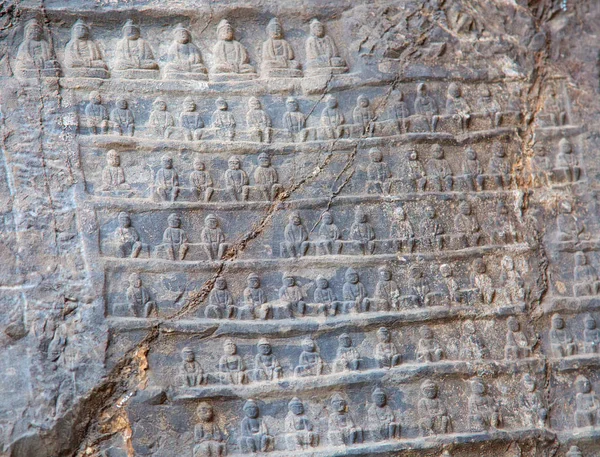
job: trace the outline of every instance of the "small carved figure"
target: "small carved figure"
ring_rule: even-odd
[[[533,145],[534,155],[531,159],[530,163],[531,175],[531,182],[532,186],[537,187],[541,186],[543,187],[547,187],[551,185],[553,177],[552,166],[549,158],[547,154],[547,149],[544,144],[537,143]]]
[[[369,311],[369,300],[366,298],[367,294],[364,285],[360,282],[358,273],[352,268],[348,268],[345,273],[345,282],[343,286],[343,293],[342,312],[346,313],[353,312],[364,312]]]
[[[194,440],[193,457],[223,457],[225,454],[225,436],[215,421],[213,407],[208,402],[200,402],[196,409],[196,413],[198,420],[194,429]]]
[[[460,349],[459,356],[461,360],[481,360],[489,357],[489,352],[483,340],[477,332],[475,325],[471,319],[464,321],[462,328],[462,334],[460,340]]]
[[[266,295],[261,287],[260,279],[256,273],[250,273],[247,278],[247,287],[244,289],[243,294],[244,306],[239,309],[240,314],[246,313],[250,318],[258,317],[263,320],[268,318],[270,315],[270,306],[266,305],[267,301]]]
[[[182,351],[182,363],[180,367],[180,382],[183,387],[195,387],[205,383],[206,379],[203,370],[200,365],[196,360],[194,352],[190,347],[184,347]]]
[[[85,110],[87,125],[91,134],[107,134],[109,127],[109,116],[108,111],[104,105],[102,105],[102,100],[99,91],[91,91],[89,97],[89,102],[86,106]]]
[[[454,277],[452,267],[447,264],[442,264],[440,267],[440,273],[442,277],[442,281],[445,287],[450,303],[462,303],[464,300],[464,295],[462,292],[458,283]]]
[[[236,127],[236,122],[234,116],[228,109],[228,103],[220,96],[215,102],[216,109],[213,113],[211,121],[213,129],[216,129],[216,134],[219,139],[227,141],[233,141],[235,137]]]
[[[454,120],[458,122],[463,132],[467,130],[469,126],[471,117],[471,110],[468,104],[462,96],[461,88],[455,83],[450,83],[447,93],[446,104],[446,110],[447,114],[452,116]]]
[[[392,173],[388,165],[383,160],[383,153],[377,148],[371,148],[369,151],[370,162],[367,168],[367,176],[366,189],[367,193],[389,194],[390,190]]]
[[[407,251],[412,254],[415,244],[415,233],[412,224],[408,218],[404,209],[403,206],[398,206],[394,211],[394,216],[390,228],[390,239],[394,241],[395,248],[398,252]]]
[[[254,382],[269,381],[274,381],[283,378],[283,370],[276,356],[272,355],[272,348],[270,343],[265,338],[261,338],[257,345],[258,354],[255,357],[254,369],[252,373],[252,378]]]
[[[304,405],[299,398],[295,397],[288,403],[288,412],[285,419],[286,443],[289,451],[304,450],[318,446],[320,440],[319,434],[315,431],[312,423],[305,413]]]
[[[575,424],[576,428],[594,427],[600,423],[600,398],[596,395],[588,378],[579,374],[575,380],[575,384],[577,392],[575,399]]]
[[[483,169],[475,151],[472,147],[468,147],[465,151],[465,158],[462,167],[463,175],[468,191],[481,191],[484,187],[484,182]]]
[[[363,442],[363,430],[356,425],[348,410],[347,402],[339,393],[335,393],[331,400],[331,407],[328,424],[328,437],[331,444],[337,446],[358,444]]]
[[[276,18],[272,18],[267,27],[267,33],[269,37],[263,44],[262,49],[262,59],[261,70],[263,77],[302,77],[301,66],[295,59],[295,55],[293,49],[284,38],[284,31],[280,21]]]
[[[262,107],[261,102],[255,97],[250,97],[248,104],[248,111],[246,115],[246,121],[252,140],[258,142],[270,143],[271,141],[273,129],[272,128],[272,122],[270,117]]]
[[[439,343],[435,340],[433,332],[430,327],[425,325],[420,328],[420,339],[417,348],[417,361],[422,363],[435,362],[439,362],[444,356],[444,352]]]
[[[355,213],[354,221],[350,229],[350,239],[357,243],[361,250],[363,255],[373,254],[376,246],[374,241],[376,237],[374,228],[373,227],[368,220],[368,215],[361,207],[357,207]]]
[[[324,311],[326,315],[333,316],[337,314],[338,308],[342,305],[337,300],[334,293],[329,284],[329,281],[323,276],[319,275],[316,279],[316,288],[314,292],[314,301],[315,303],[324,305]]]
[[[382,389],[376,388],[371,395],[372,403],[368,408],[367,415],[371,437],[376,441],[380,441],[400,438],[401,425],[396,419],[394,412],[387,402],[387,395]]]
[[[117,135],[124,136],[122,135],[130,136],[134,136],[135,126],[135,121],[132,113],[128,106],[128,102],[123,98],[117,98],[116,107],[110,112],[110,121],[113,127],[113,132]]]
[[[421,307],[430,305],[430,288],[424,275],[423,269],[418,265],[411,265],[409,270],[408,293],[407,299],[411,305]]]
[[[255,74],[254,67],[249,64],[249,59],[248,54],[244,46],[239,42],[234,39],[234,32],[233,28],[227,20],[223,19],[218,25],[217,30],[218,41],[213,48],[214,65],[212,71],[217,74],[221,73],[242,74]]]
[[[342,245],[340,241],[342,235],[340,230],[334,222],[333,217],[330,212],[327,211],[322,214],[318,232],[318,239],[314,242],[317,253],[317,255],[336,255],[341,253]]]
[[[161,248],[165,253],[168,260],[182,260],[184,259],[189,247],[187,234],[184,230],[180,228],[181,224],[181,218],[176,214],[171,214],[168,218],[168,223],[169,227],[164,231]]]
[[[60,68],[50,44],[43,38],[43,27],[37,19],[32,19],[26,23],[24,30],[24,35],[23,40],[17,51],[15,66],[15,73],[24,78],[30,78],[42,76],[60,76]]]
[[[196,199],[206,202],[209,202],[214,192],[213,181],[209,172],[205,169],[205,165],[200,157],[196,157],[193,162],[194,170],[190,174],[189,182],[190,182],[192,193]]]
[[[287,306],[292,314],[302,316],[306,313],[306,304],[304,294],[301,288],[296,283],[294,276],[288,273],[283,273],[282,280],[283,284],[279,291],[279,297]]]
[[[370,107],[370,101],[366,96],[362,94],[358,96],[356,106],[353,111],[353,118],[354,124],[361,126],[361,135],[368,137],[372,137],[375,129],[375,116],[372,109]]]
[[[216,260],[221,258],[228,247],[228,245],[225,241],[225,235],[219,224],[218,218],[212,214],[208,214],[205,219],[205,225],[201,232],[201,242],[209,260]]]
[[[276,170],[272,165],[270,156],[264,152],[258,156],[258,166],[254,172],[254,178],[255,184],[262,194],[264,199],[268,201],[272,201],[276,199],[279,194],[283,191],[283,187],[279,182],[278,174]]]
[[[313,19],[310,24],[310,36],[306,42],[306,47],[307,69],[313,73],[323,73],[336,74],[348,72],[348,68],[345,60],[340,57],[337,47],[331,37],[325,33],[325,27],[319,20]]]
[[[98,45],[91,39],[89,26],[81,19],[78,19],[73,26],[71,32],[71,39],[67,44],[65,50],[65,66],[70,70],[75,70],[72,76],[91,77],[106,78],[109,74],[107,70],[108,68],[104,61]]]
[[[526,293],[525,288],[525,284],[520,274],[515,267],[513,258],[509,256],[504,256],[501,263],[502,272],[501,270],[500,281],[505,301],[508,304],[512,304],[524,301]]]
[[[132,273],[129,277],[129,286],[127,290],[127,297],[129,308],[134,317],[138,317],[147,318],[157,313],[157,309],[155,301],[153,301],[147,288],[144,286],[140,277],[137,273]]]
[[[513,360],[530,357],[532,352],[532,349],[525,334],[522,330],[519,322],[516,317],[512,316],[507,319],[507,327],[508,327],[506,335],[505,351],[505,359],[509,360]]]
[[[284,241],[280,243],[280,249],[281,257],[299,258],[305,255],[309,247],[308,236],[308,232],[298,212],[294,211],[288,217],[289,222],[284,229]]]
[[[496,205],[496,209],[495,213],[494,222],[492,225],[491,236],[492,241],[498,244],[506,244],[517,241],[518,235],[516,228],[508,208],[503,200],[499,200]]]
[[[518,400],[519,407],[524,427],[541,428],[545,425],[548,415],[548,409],[546,408],[544,400],[541,394],[537,391],[537,387],[535,379],[531,377],[529,373],[523,375],[522,383],[524,388],[519,395]]]
[[[237,352],[237,347],[230,338],[224,341],[224,353],[219,360],[219,371],[221,382],[225,384],[231,384],[238,385],[245,384],[247,381],[245,366],[242,357]]]
[[[120,154],[114,150],[109,150],[106,157],[107,163],[102,173],[102,184],[101,191],[107,191],[130,190],[130,185],[126,183],[124,171],[120,164]]]
[[[357,349],[352,346],[352,339],[347,333],[343,333],[338,338],[338,347],[335,361],[333,366],[334,372],[355,371],[359,370],[360,362],[361,362],[360,355]]]
[[[131,217],[125,212],[120,212],[118,216],[119,227],[115,230],[114,239],[117,249],[118,255],[123,258],[137,258],[143,246],[140,241],[140,237],[136,229],[131,226]]]
[[[442,434],[448,433],[451,429],[451,421],[446,407],[439,397],[439,389],[437,384],[430,380],[424,380],[420,386],[421,396],[418,403],[419,423],[423,436]]]
[[[345,136],[345,118],[339,107],[337,98],[331,95],[328,95],[326,101],[326,105],[321,114],[321,119],[320,119],[322,131],[325,139],[331,140],[341,138]]]
[[[179,194],[179,180],[177,172],[173,168],[173,159],[168,155],[164,155],[161,159],[161,163],[162,167],[157,171],[154,183],[155,193],[159,200],[164,201],[175,201]]]
[[[253,400],[249,398],[244,405],[243,410],[245,416],[241,422],[241,427],[240,450],[245,453],[267,452],[272,448],[274,441],[273,437],[269,433],[266,425],[260,415],[260,411],[257,403]]]
[[[471,206],[469,202],[464,201],[459,204],[459,211],[454,220],[454,225],[455,231],[459,238],[462,248],[477,246],[481,238],[480,227],[476,217],[472,212]]]
[[[425,207],[424,217],[421,221],[420,226],[420,240],[421,250],[430,251],[434,249],[441,250],[444,245],[444,238],[443,240],[444,229],[438,221],[435,209],[431,206]]]
[[[558,209],[557,221],[558,241],[564,242],[568,241],[579,242],[581,238],[585,238],[585,225],[577,218],[573,212],[573,208],[570,202],[565,200],[560,202]]]
[[[228,158],[228,168],[224,175],[226,189],[228,193],[233,201],[247,201],[249,193],[249,181],[248,176],[245,171],[241,167],[241,160],[235,155]]]
[[[379,367],[390,369],[401,364],[401,356],[398,352],[396,346],[392,341],[390,333],[388,329],[384,327],[380,327],[377,332],[377,338],[378,342],[375,349],[375,358],[377,359]]]
[[[583,252],[580,251],[575,253],[574,258],[575,263],[574,270],[574,280],[573,289],[575,297],[597,295],[600,291],[600,283],[596,269],[592,266],[588,264],[587,258]]]
[[[483,87],[482,90],[481,95],[478,101],[478,108],[482,114],[490,119],[490,128],[494,129],[499,128],[502,120],[502,115],[501,108],[499,104],[492,96],[490,91],[488,87]]]
[[[416,150],[412,149],[407,152],[406,168],[406,178],[409,183],[411,191],[425,191],[427,180],[426,173],[424,168],[418,157],[418,154]]]
[[[306,338],[301,342],[302,350],[297,368],[295,368],[294,373],[296,377],[319,376],[323,373],[324,364],[320,355],[316,344],[312,338]]]
[[[377,282],[374,299],[369,299],[371,311],[383,311],[398,310],[400,307],[400,291],[397,283],[392,278],[392,273],[390,269],[384,266],[379,268],[379,281]]]
[[[144,39],[140,38],[140,29],[131,20],[127,20],[122,29],[122,39],[118,41],[116,51],[117,57],[114,68],[116,70],[158,70],[158,65],[155,60],[153,52],[150,46]]]
[[[203,63],[202,57],[199,48],[193,43],[190,31],[178,23],[173,32],[173,40],[168,50],[167,57],[168,62],[165,67],[166,78],[175,78],[179,76],[184,76],[187,78],[193,78],[197,75],[206,75],[207,70]]]
[[[283,118],[284,125],[286,128],[293,142],[306,142],[307,132],[305,128],[306,124],[306,117],[299,109],[299,105],[296,99],[290,96],[286,101],[286,111]]]
[[[201,116],[196,110],[196,105],[192,98],[189,96],[184,99],[182,106],[182,111],[179,117],[179,123],[187,141],[199,141],[202,137],[203,133],[203,129],[205,126]]]
[[[490,159],[488,166],[488,174],[492,176],[497,187],[501,189],[510,187],[512,179],[511,172],[512,174],[512,166],[510,160],[506,155],[504,146],[500,143],[495,143],[493,147],[493,155]]]
[[[544,99],[544,105],[543,112],[550,116],[552,126],[561,126],[567,124],[567,113],[563,102],[560,96],[557,95],[555,87],[551,84],[548,88],[547,95]]]
[[[559,151],[556,158],[555,168],[562,171],[565,175],[568,182],[574,182],[579,180],[581,171],[576,154],[574,154],[572,144],[566,138],[562,138],[559,143]]]
[[[496,429],[500,427],[502,419],[498,405],[487,392],[486,386],[484,382],[481,378],[476,377],[471,382],[471,393],[468,400],[469,412],[469,427],[472,432],[480,432],[488,430],[491,428]]]
[[[584,317],[584,330],[583,349],[584,353],[589,354],[598,353],[600,346],[600,331],[597,327],[596,321],[592,315],[589,314]]]
[[[216,279],[208,298],[208,304],[205,309],[205,318],[214,318],[218,319],[235,317],[236,311],[233,298],[228,288],[227,282],[225,278],[219,275]]]
[[[429,188],[433,191],[452,191],[453,187],[453,172],[445,156],[443,148],[440,144],[434,144],[431,149],[432,157],[427,163],[427,183]]]
[[[552,353],[555,358],[561,358],[575,355],[577,351],[577,346],[570,331],[566,328],[564,320],[560,314],[553,314],[551,322],[551,329],[549,333],[551,347]]]
[[[487,265],[483,259],[475,259],[472,266],[473,272],[471,278],[472,285],[477,290],[479,301],[487,305],[491,305],[495,297],[496,293],[492,280],[487,273]]]
[[[414,110],[417,115],[425,116],[428,122],[430,131],[435,132],[437,124],[439,119],[437,102],[427,94],[427,87],[424,83],[420,83],[417,87],[417,96],[414,103]]]
[[[392,96],[395,101],[392,107],[394,117],[397,122],[397,129],[399,134],[407,133],[409,128],[409,120],[410,112],[407,104],[404,100],[404,95],[402,91],[398,90],[392,90]]]
[[[160,138],[168,138],[172,134],[175,123],[174,117],[172,115],[167,109],[167,105],[165,101],[162,97],[157,97],[153,103],[153,108],[149,118],[149,125],[155,135]]]

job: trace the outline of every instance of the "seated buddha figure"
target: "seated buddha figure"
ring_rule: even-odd
[[[89,26],[83,20],[79,19],[74,24],[71,31],[71,39],[67,44],[65,50],[65,65],[67,69],[67,75],[74,77],[86,77],[109,78],[108,68],[102,57],[99,47],[91,38]]]
[[[310,73],[317,74],[338,74],[347,72],[348,68],[345,60],[340,57],[336,44],[330,36],[325,33],[324,25],[316,19],[312,19],[310,26],[310,36],[306,42],[307,67]]]
[[[154,79],[157,75],[158,65],[155,60],[153,52],[148,42],[141,38],[140,28],[129,19],[122,28],[123,36],[117,43],[116,54],[117,58],[114,68],[121,76],[129,78],[144,78],[149,77]]]
[[[165,68],[165,78],[172,79],[177,79],[178,76],[182,76],[188,79],[206,79],[207,70],[203,63],[201,54],[199,49],[192,41],[192,36],[188,29],[178,24],[173,33],[173,40],[168,50],[167,58],[168,62]]]
[[[249,64],[249,57],[247,51],[243,45],[234,38],[234,29],[227,20],[223,19],[219,24],[217,28],[218,41],[213,48],[214,65],[212,71],[216,74],[232,74],[255,75],[255,68]]]
[[[280,22],[277,18],[272,18],[267,27],[267,31],[269,38],[263,43],[262,52],[262,62],[261,69],[264,77],[302,77],[301,65],[295,59],[294,51],[289,44],[284,38],[284,32]]]
[[[43,27],[37,19],[31,19],[25,26],[23,41],[18,49],[15,65],[15,73],[19,76],[25,78],[56,76],[60,76],[60,68],[58,63],[55,59],[54,53],[48,41],[43,38]]]

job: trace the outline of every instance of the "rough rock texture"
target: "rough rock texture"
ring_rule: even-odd
[[[595,321],[600,317],[600,248],[597,201],[598,156],[600,3],[589,1],[478,0],[245,2],[52,0],[0,2],[0,455],[15,457],[101,456],[214,457],[251,454],[336,456],[355,455],[591,457],[600,453],[600,332]]]

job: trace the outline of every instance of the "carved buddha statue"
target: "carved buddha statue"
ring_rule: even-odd
[[[255,72],[254,67],[249,64],[249,56],[244,46],[238,41],[234,39],[234,29],[227,20],[222,19],[217,28],[218,41],[213,48],[213,52],[214,62],[212,70],[214,74],[245,75],[248,77],[255,77]]]
[[[71,39],[67,44],[65,50],[65,66],[67,69],[67,76],[76,77],[84,77],[107,78],[109,77],[108,67],[104,61],[98,45],[91,39],[89,26],[83,20],[79,19],[73,26],[71,33]]]
[[[199,49],[192,41],[191,32],[180,24],[178,24],[173,33],[173,40],[168,50],[167,58],[168,62],[165,68],[165,78],[170,79],[179,79],[179,78],[200,80],[206,79],[207,70],[203,63],[202,57]]]
[[[318,19],[312,19],[310,26],[310,36],[306,42],[307,69],[310,74],[335,74],[344,73],[348,71],[347,65],[344,59],[340,57],[336,44],[330,36],[326,34],[324,25]]]
[[[60,68],[55,56],[52,48],[48,41],[43,38],[43,27],[37,19],[31,19],[25,26],[23,41],[18,49],[15,65],[15,73],[19,76],[25,78],[60,76]]]
[[[293,50],[289,44],[284,38],[284,33],[282,25],[277,18],[272,18],[267,27],[267,31],[269,38],[263,43],[262,52],[262,62],[261,69],[263,77],[302,77],[301,65],[295,59],[295,55]]]

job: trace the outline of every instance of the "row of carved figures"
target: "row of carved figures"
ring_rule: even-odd
[[[141,28],[131,20],[127,20],[122,28],[122,37],[117,43],[114,63],[112,67],[112,76],[133,79],[157,79],[160,75],[159,66],[151,46],[141,35]],[[24,39],[17,52],[15,67],[18,75],[24,77],[61,76],[61,69],[53,48],[45,37],[42,22],[32,18],[25,26]],[[80,19],[72,27],[70,40],[65,47],[64,65],[67,71],[67,76],[78,77],[109,78],[111,74],[98,45],[92,38],[90,26]],[[217,41],[212,50],[213,64],[211,72],[214,77],[222,76],[226,79],[252,79],[258,76],[245,47],[235,39],[235,32],[228,20],[222,19],[217,27]],[[187,79],[206,80],[208,74],[199,48],[193,42],[191,32],[179,23],[173,32],[173,38],[168,50],[164,72],[164,79]],[[302,65],[296,59],[291,45],[285,40],[283,27],[277,18],[272,18],[267,27],[267,38],[262,48],[261,76],[268,78],[299,77],[303,76]],[[314,18],[310,24],[310,35],[306,41],[306,69],[309,75],[324,75],[344,73],[348,71],[347,63],[340,55],[334,40],[326,33],[324,24]]]
[[[444,117],[440,112],[434,99],[428,94],[426,85],[420,82],[412,116],[401,90],[394,91],[388,117],[394,121],[392,126],[386,131],[380,115],[376,115],[367,96],[359,95],[352,113],[352,123],[347,122],[336,97],[329,94],[325,99],[325,106],[321,112],[318,135],[307,127],[307,117],[301,112],[298,100],[290,96],[286,101],[286,111],[283,116],[281,128],[286,131],[286,138],[296,142],[319,139],[330,140],[351,137],[373,137],[423,131],[436,132],[441,117],[449,118],[465,132],[469,129],[472,116],[490,119],[490,128],[499,128],[504,116],[510,114],[519,119],[519,111],[504,111],[492,97],[488,88],[484,88],[476,110],[471,110],[462,96],[460,87],[455,83],[451,83],[448,89],[448,100]],[[148,126],[153,135],[160,138],[176,138],[192,141],[198,141],[203,138],[205,132],[212,131],[218,140],[233,141],[239,131],[238,124],[225,99],[220,96],[215,103],[216,110],[212,114],[209,129],[191,96],[184,99],[178,119],[170,112],[164,98],[158,97],[154,100],[148,122]],[[92,91],[85,109],[87,127],[92,134],[108,134],[111,130],[114,134],[133,136],[135,131],[135,118],[125,97],[117,99],[115,108],[109,113],[97,91]],[[250,97],[245,118],[250,141],[270,143],[273,138],[274,127],[271,117],[263,108],[261,101],[255,97]],[[463,110],[458,113],[454,105],[460,100]],[[419,116],[425,118],[426,122],[419,121]]]
[[[322,419],[309,417],[307,404],[295,396],[287,405],[287,414],[278,433],[273,435],[261,415],[259,402],[253,399],[247,400],[242,409],[243,413],[237,443],[241,453],[269,452],[275,448],[275,440],[280,441],[288,451],[310,450],[324,444],[321,435],[326,435],[329,446],[350,446],[369,441],[377,442],[400,439],[403,433],[404,417],[407,411],[401,411],[391,406],[387,393],[379,386],[372,392],[371,400],[366,406],[365,426],[361,426],[356,420],[353,410],[356,406],[340,393],[334,393],[329,400],[328,413],[326,420],[326,433],[322,433],[319,426]],[[421,383],[419,396],[415,406],[418,418],[417,425],[422,436],[431,436],[455,432],[453,418],[438,384],[428,379]],[[468,388],[467,413],[468,431],[476,433],[502,428],[504,409],[500,401],[494,398],[487,383],[479,376],[466,381]],[[198,404],[196,411],[198,421],[195,426],[193,456],[198,457],[218,457],[227,454],[226,443],[231,440],[222,432],[212,406],[209,402],[203,401]],[[529,428],[543,428],[548,418],[548,408],[542,394],[538,391],[535,379],[526,373],[522,378],[523,389],[518,395],[516,403],[523,425]],[[578,378],[579,383],[585,382]]]
[[[294,275],[286,272],[282,276],[282,285],[279,290],[277,299],[270,299],[261,284],[261,278],[253,272],[248,275],[242,297],[238,304],[229,289],[226,277],[220,276],[216,279],[204,311],[206,318],[269,319],[281,319],[313,315],[331,316],[364,312],[380,312],[399,311],[421,307],[457,304],[470,305],[481,304],[490,305],[499,301],[508,305],[522,303],[528,294],[528,289],[512,258],[506,255],[502,260],[502,269],[498,286],[488,273],[486,262],[480,258],[473,261],[469,284],[460,284],[455,277],[451,265],[443,264],[439,268],[441,278],[434,288],[425,277],[422,267],[416,265],[410,266],[408,282],[401,287],[394,279],[390,267],[380,267],[374,295],[370,298],[358,272],[352,268],[346,269],[341,300],[331,287],[329,281],[323,275],[316,278],[312,297],[307,297],[306,290],[313,283],[301,285]],[[137,317],[152,317],[158,312],[156,301],[138,273],[132,273],[128,279],[127,298],[130,313]]]

